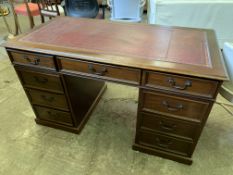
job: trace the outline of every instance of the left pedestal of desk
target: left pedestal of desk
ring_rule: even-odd
[[[36,115],[36,123],[51,127],[60,129],[76,133],[80,132],[84,126],[90,115],[105,89],[105,83],[94,80],[85,79],[71,75],[66,75],[59,72],[57,67],[55,56],[38,53],[7,49],[8,54],[12,62],[33,109]]]

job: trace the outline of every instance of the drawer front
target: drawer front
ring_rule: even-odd
[[[64,58],[60,58],[59,60],[60,64],[60,69],[66,71],[74,71],[78,73],[85,74],[85,75],[97,77],[102,78],[108,80],[108,79],[114,81],[121,81],[126,83],[135,84],[139,84],[140,82],[140,77],[141,75],[140,70],[136,69],[127,68],[121,67],[116,67],[107,65],[91,63],[89,62],[80,61],[76,61],[69,59]]]
[[[61,81],[58,75],[42,73],[27,71],[17,70],[20,76],[24,86],[27,87],[38,88],[42,89],[55,91],[62,92],[63,92],[63,88],[61,82]]]
[[[28,89],[27,91],[32,104],[37,104],[39,105],[52,107],[60,109],[67,110],[69,109],[67,104],[65,96],[63,95],[51,93],[46,92],[37,90]]]
[[[37,115],[37,116],[39,119],[51,121],[72,126],[72,121],[70,113],[56,110],[48,108],[38,106],[34,106],[34,109]]]
[[[161,112],[165,114],[165,115],[169,114],[174,115],[178,117],[182,117],[184,119],[190,119],[199,122],[206,116],[207,110],[210,104],[209,102],[199,101],[191,99],[181,97],[173,95],[167,95],[162,93],[146,91],[142,92],[143,99],[142,110],[144,111],[155,112]]]
[[[162,136],[164,135],[155,134],[148,132],[139,132],[136,137],[136,141],[138,144],[154,148],[177,154],[179,154],[185,156],[191,156],[193,148],[192,149],[193,145],[191,142],[188,142],[176,139],[172,137]]]
[[[141,113],[139,114],[140,120],[139,118],[140,123],[139,124],[140,129],[155,132],[160,132],[164,134],[169,134],[173,136],[179,137],[187,139],[191,141],[194,140],[197,133],[198,127],[199,129],[198,125],[194,124],[189,123],[191,122],[186,122],[181,120],[177,120],[156,114],[152,115],[152,114],[145,113]]]
[[[218,85],[218,81],[194,78],[189,77],[172,75],[163,73],[159,73],[149,72],[145,71],[143,75],[143,85],[150,87],[161,89],[165,89],[182,93],[212,98],[214,98],[217,91]]]
[[[9,54],[13,63],[16,64],[28,65],[33,66],[46,68],[55,69],[54,61],[53,56],[40,54],[34,53],[23,52],[17,51],[8,51]]]

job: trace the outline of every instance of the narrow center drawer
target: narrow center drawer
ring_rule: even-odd
[[[147,91],[145,89],[142,93],[143,98],[142,105],[142,110],[147,112],[152,112],[156,113],[157,112],[164,113],[164,115],[168,115],[172,116],[181,117],[184,119],[190,120],[190,119],[195,121],[197,122],[201,122],[203,118],[207,115],[207,110],[210,105],[210,102],[204,101],[200,101],[183,97],[172,95],[164,94],[160,92],[151,91]]]
[[[139,116],[139,125],[140,129],[149,131],[154,132],[159,132],[164,134],[168,134],[172,136],[179,137],[183,139],[188,139],[186,140],[192,141],[195,139],[199,125],[195,124],[196,123],[187,122],[182,120],[178,120],[173,118],[169,118],[165,116],[156,114],[142,113],[140,113]]]
[[[11,50],[7,50],[12,62],[15,64],[26,65],[30,66],[46,68],[53,69],[55,70],[54,57],[50,55],[46,55],[37,53],[26,52],[20,51]]]
[[[132,84],[136,84],[137,86],[140,82],[140,77],[141,75],[140,70],[131,68],[121,67],[117,67],[103,64],[99,64],[83,61],[79,61],[65,58],[59,57],[59,64],[61,71],[72,71],[77,73],[84,74],[87,76],[96,77],[107,80],[118,81],[127,83]]]
[[[149,87],[160,89],[165,89],[176,92],[193,95],[206,97],[210,98],[214,98],[216,94],[218,86],[218,81],[196,78],[193,77],[181,76],[170,74],[156,72],[144,71],[143,74],[143,85]]]
[[[177,154],[183,155],[184,156],[188,156],[190,157],[192,153],[192,143],[170,137],[157,134],[155,134],[148,132],[139,132],[136,137],[136,141],[139,144],[154,148],[163,150]]]
[[[71,116],[69,112],[65,112],[61,111],[48,108],[37,106],[35,105],[33,106],[38,118],[44,120],[52,121],[55,122],[67,125],[72,126],[72,121]]]
[[[63,93],[63,89],[60,78],[58,75],[52,74],[43,73],[28,71],[24,71],[17,69],[18,74],[19,74],[23,84],[25,87],[36,88],[45,90],[49,90]]]
[[[51,107],[68,111],[69,110],[65,96],[63,95],[52,93],[50,93],[42,91],[36,90],[28,89],[26,90],[29,96],[31,103],[39,105]]]

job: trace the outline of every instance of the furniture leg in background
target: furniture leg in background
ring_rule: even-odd
[[[10,15],[10,11],[8,7],[5,5],[1,5],[0,3],[0,18],[1,16],[6,27],[9,34],[7,37],[8,38],[12,38],[16,35],[18,34],[17,24],[17,20],[15,20],[15,16],[13,14],[14,21],[13,26],[15,26],[11,28],[8,22],[6,17]],[[13,28],[15,29],[12,29]]]

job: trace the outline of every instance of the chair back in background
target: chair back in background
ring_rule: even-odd
[[[94,18],[98,15],[99,11],[99,6],[97,0],[65,0],[65,7],[67,16],[79,17],[90,18]]]
[[[51,19],[53,17],[60,16],[60,12],[58,4],[58,1],[56,0],[38,0],[38,4],[40,11],[41,15],[41,19],[42,23],[45,22],[44,16],[45,17],[49,17]]]

